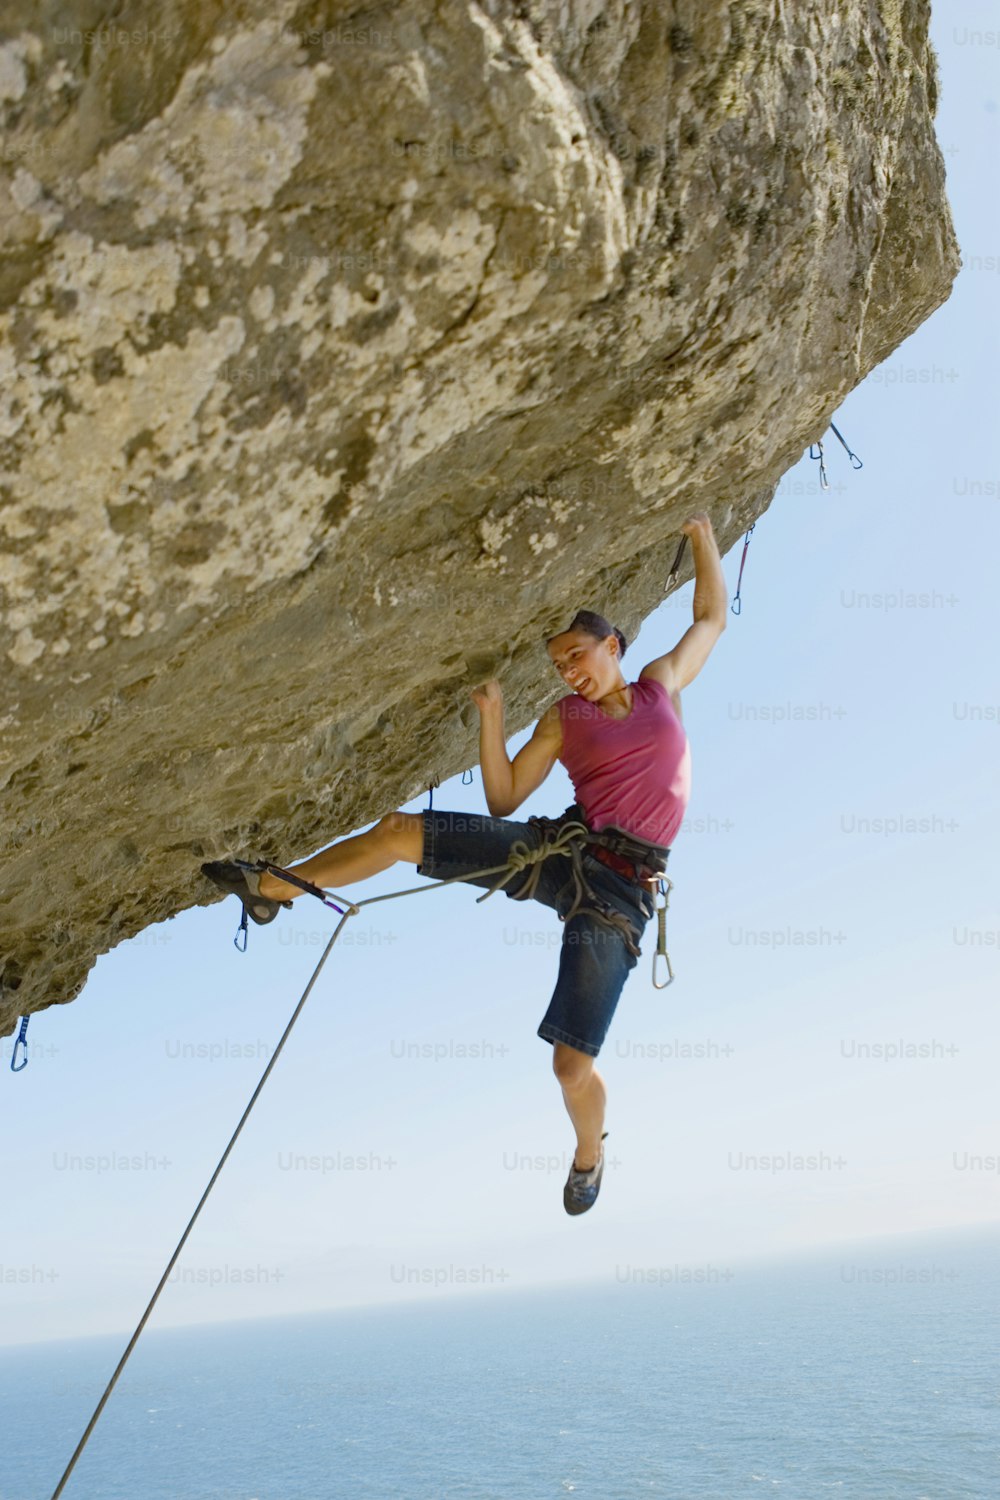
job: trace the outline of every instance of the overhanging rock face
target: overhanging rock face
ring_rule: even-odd
[[[134,0],[118,23],[101,3],[7,2],[0,58],[2,262],[0,266],[0,583],[2,587],[0,1033],[21,1014],[76,996],[97,953],[213,893],[198,870],[202,859],[249,852],[289,861],[373,819],[478,758],[471,685],[498,674],[512,734],[561,692],[541,643],[581,606],[597,607],[631,632],[659,601],[685,516],[707,509],[724,552],[768,504],[776,483],[852,387],[945,299],[958,264],[932,125],[936,81],[921,1],[534,0],[518,4],[402,3],[360,13],[347,5]]]

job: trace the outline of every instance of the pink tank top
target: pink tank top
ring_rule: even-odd
[[[690,795],[691,767],[688,739],[666,688],[653,678],[642,678],[631,684],[633,707],[627,719],[615,719],[577,693],[558,700],[563,737],[560,759],[567,771],[589,827],[595,832],[612,823],[650,842],[669,847],[681,826]]]

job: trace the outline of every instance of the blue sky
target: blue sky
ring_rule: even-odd
[[[751,539],[738,616],[682,702],[693,755],[693,797],[671,860],[670,950],[677,982],[661,993],[650,986],[651,928],[599,1063],[609,1086],[608,1167],[598,1208],[578,1221],[565,1217],[560,1194],[574,1140],[537,1026],[554,982],[561,929],[553,913],[458,886],[368,908],[348,924],[153,1315],[157,1327],[621,1275],[623,1267],[721,1266],[814,1244],[1000,1218],[996,1094],[1000,917],[996,871],[1000,702],[996,612],[1000,479],[994,446],[1000,236],[993,184],[998,147],[997,49],[974,38],[994,25],[985,4],[935,19],[943,87],[938,129],[965,266],[948,303],[848,398],[834,419],[865,464],[855,473],[832,436],[826,445],[832,490],[822,494],[808,457],[788,473]],[[132,1329],[319,955],[333,916],[305,899],[268,929],[252,929],[246,957],[233,952],[237,902],[189,910],[100,959],[80,999],[31,1018],[29,1068],[2,1074],[8,1144],[0,1340],[9,1343]],[[649,618],[625,660],[628,678],[675,642],[690,621],[690,583]],[[517,815],[563,810],[573,791],[559,766]],[[434,793],[437,806],[483,810],[479,771],[471,788],[454,779]],[[409,865],[353,888],[357,898],[421,883]],[[732,598],[742,541],[723,560]]]

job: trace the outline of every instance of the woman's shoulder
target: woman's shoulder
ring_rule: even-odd
[[[639,678],[632,686],[639,689],[641,697],[644,693],[650,702],[657,700],[669,705],[678,720],[682,723],[680,691],[668,689],[659,679],[651,676]]]

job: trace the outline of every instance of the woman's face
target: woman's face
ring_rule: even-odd
[[[614,689],[621,677],[617,637],[612,635],[601,641],[580,631],[567,631],[551,639],[547,644],[547,650],[557,670],[571,689],[586,699],[598,699]]]

